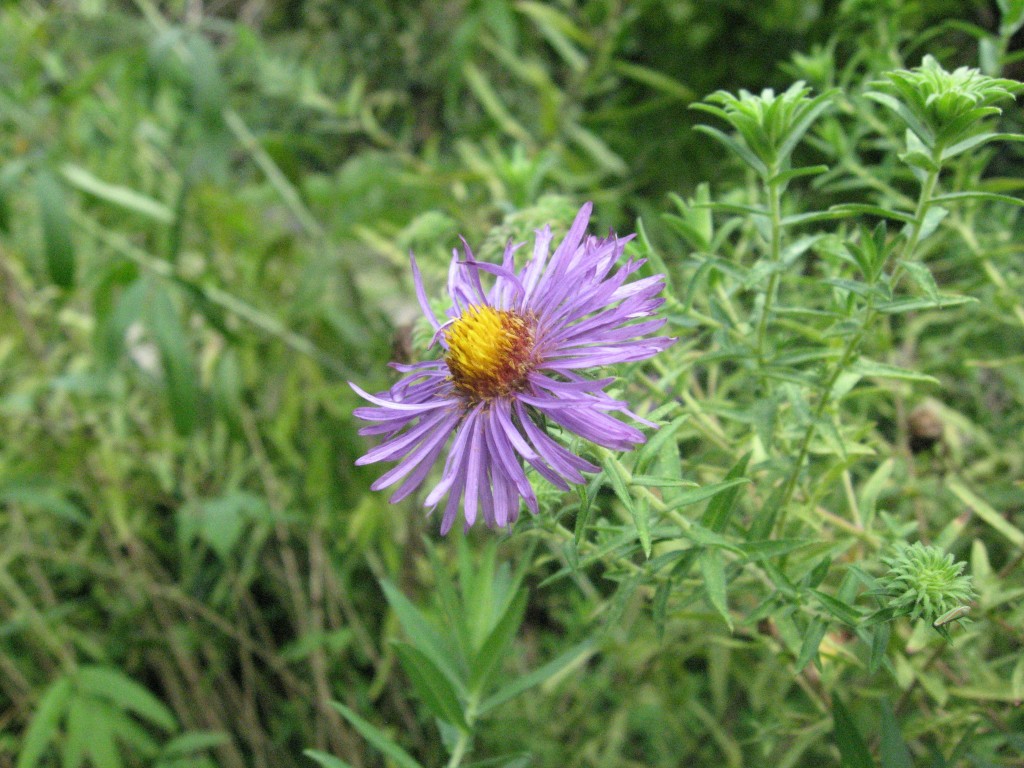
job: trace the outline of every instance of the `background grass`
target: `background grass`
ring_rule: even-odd
[[[1024,289],[1016,208],[984,203],[953,209],[924,255],[939,290],[978,301],[895,316],[868,329],[864,354],[918,375],[859,382],[836,417],[838,444],[814,445],[781,536],[805,543],[752,569],[727,561],[720,598],[707,585],[714,566],[671,570],[642,556],[624,500],[604,474],[589,489],[591,528],[574,538],[580,499],[543,491],[545,516],[499,542],[486,530],[441,541],[414,502],[393,507],[368,489],[377,468],[360,469],[351,379],[372,392],[390,385],[386,362],[425,354],[406,263],[412,248],[436,287],[460,233],[486,258],[545,222],[564,228],[583,199],[596,201],[595,230],[643,231],[638,251],[661,261],[673,284],[669,313],[680,344],[663,364],[634,371],[632,397],[648,412],[672,397],[686,416],[656,454],[625,458],[626,468],[713,485],[735,467],[756,481],[736,496],[733,538],[749,531],[792,466],[817,363],[798,354],[811,342],[832,355],[842,335],[797,313],[824,311],[840,266],[822,240],[782,285],[770,348],[791,367],[759,368],[737,352],[734,331],[764,303],[763,237],[749,219],[717,214],[716,272],[686,223],[711,221],[697,184],[711,179],[714,199],[741,205],[757,200],[756,180],[692,125],[712,120],[686,107],[716,90],[784,88],[799,77],[818,90],[838,85],[845,97],[797,151],[801,164],[828,163],[830,176],[786,191],[787,214],[856,201],[894,209],[916,195],[913,176],[897,162],[902,127],[853,97],[883,72],[935,55],[950,68],[989,59],[1014,76],[1013,41],[994,3],[604,0],[579,2],[70,2],[3,4],[0,19],[0,765],[300,766],[311,748],[358,766],[403,765],[329,702],[341,702],[426,765],[444,765],[455,739],[412,691],[391,639],[410,636],[410,615],[386,601],[381,583],[394,584],[436,631],[453,628],[444,579],[467,593],[457,615],[490,629],[524,586],[523,621],[499,664],[494,683],[538,682],[476,724],[472,759],[543,766],[820,765],[1019,765],[1022,755],[1021,479],[1024,475]],[[896,624],[876,654],[813,588],[853,605],[852,564],[872,573],[887,542],[923,537],[968,560],[980,594],[975,621],[948,646],[925,625]],[[964,160],[947,178],[951,188],[1019,191],[1020,153],[1001,147]],[[911,451],[919,408],[945,428],[935,447]],[[653,554],[672,556],[672,533]],[[1021,122],[1009,106],[1003,130]]]

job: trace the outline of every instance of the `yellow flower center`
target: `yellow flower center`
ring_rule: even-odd
[[[533,324],[515,312],[484,306],[471,306],[445,330],[445,338],[449,346],[445,359],[455,386],[465,395],[477,399],[486,399],[506,395],[524,388],[527,375],[533,366]]]

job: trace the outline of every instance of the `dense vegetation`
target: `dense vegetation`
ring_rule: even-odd
[[[204,1],[28,0],[0,10],[0,766],[560,766],[1020,766],[1024,760],[1024,291],[1018,34],[1024,25],[1024,1],[600,0]],[[639,450],[619,454],[560,437],[602,469],[574,494],[533,479],[542,508],[507,531],[455,530],[443,539],[417,497],[393,506],[368,486],[383,470],[354,464],[372,443],[359,435],[351,381],[374,393],[395,381],[387,362],[436,357],[415,299],[407,253],[414,251],[439,309],[450,255],[462,234],[482,260],[498,261],[507,239],[529,242],[544,223],[562,235],[582,202],[595,201],[594,232],[639,233],[628,253],[648,260],[641,274],[665,273],[667,332],[680,340],[659,357],[607,372],[636,412],[661,424]]]

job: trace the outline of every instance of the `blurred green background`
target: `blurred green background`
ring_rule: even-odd
[[[0,652],[0,765],[80,765],[300,766],[305,747],[328,751],[359,767],[386,764],[328,703],[336,699],[377,722],[429,766],[445,759],[433,726],[411,698],[387,640],[398,629],[377,584],[387,578],[416,598],[432,583],[423,537],[435,538],[437,524],[411,503],[394,508],[366,489],[378,471],[352,465],[367,444],[354,433],[352,379],[371,392],[389,386],[387,361],[421,353],[424,339],[406,263],[414,249],[434,286],[460,233],[486,256],[545,222],[566,222],[584,199],[596,201],[596,229],[634,230],[638,215],[658,242],[670,192],[688,196],[700,181],[744,180],[714,142],[690,130],[700,117],[686,105],[717,89],[784,87],[800,76],[819,89],[842,78],[835,66],[874,51],[934,52],[954,64],[978,59],[969,23],[990,30],[999,18],[989,2],[658,0],[353,2],[28,0],[0,6]],[[675,765],[679,753],[716,765],[734,727],[768,744],[787,735],[715,720],[718,703],[694,695],[728,644],[662,649],[653,635],[614,634],[583,674],[512,703],[481,735],[481,755],[513,745],[531,750],[538,765]],[[535,590],[506,673],[515,677],[586,637],[605,584],[583,576],[574,586]],[[525,545],[513,539],[499,557],[515,563]]]

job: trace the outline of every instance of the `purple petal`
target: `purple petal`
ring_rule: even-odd
[[[421,485],[429,473],[434,467],[440,454],[444,448],[446,442],[440,441],[430,453],[421,460],[419,465],[393,494],[389,499],[389,503],[396,504],[403,500]]]
[[[525,500],[532,511],[536,514],[538,507],[535,494],[516,456],[509,438],[499,420],[492,418],[491,423],[486,431],[492,462],[493,469],[498,471],[491,473],[506,477]]]
[[[552,469],[564,478],[576,483],[586,482],[579,470],[597,472],[599,468],[572,453],[554,441],[530,419],[524,408],[517,402],[517,412],[531,442],[543,459],[550,465]]]
[[[434,430],[438,423],[447,420],[454,421],[450,415],[442,412],[426,416],[417,424],[400,437],[383,443],[372,449],[355,461],[355,465],[360,466],[384,460],[395,460],[401,457],[407,448],[420,441],[425,434]]]
[[[528,460],[536,457],[536,453],[529,446],[511,420],[511,404],[506,400],[498,400],[492,410],[492,419],[496,419],[503,435],[507,438],[518,453]]]
[[[551,409],[543,411],[548,418],[593,443],[618,450],[628,450],[646,441],[644,435],[638,430],[608,415],[596,410]]]
[[[455,404],[459,402],[458,398],[436,400],[432,402],[420,403],[407,403],[391,401],[377,396],[371,395],[352,382],[348,382],[349,386],[359,395],[370,402],[377,404],[388,410],[415,411],[420,411],[420,412]],[[374,409],[363,409],[369,411]]]
[[[483,262],[475,262],[470,266],[495,275],[500,279],[496,281],[495,287],[488,298],[487,303],[503,309],[509,305],[509,297],[505,296],[506,288],[510,288],[514,295],[521,298],[525,292],[521,282],[514,272],[503,267]]]
[[[471,439],[468,448],[466,485],[463,503],[463,511],[467,526],[471,526],[475,522],[477,510],[479,488],[481,476],[485,474],[486,450],[483,444],[479,421],[473,423]]]
[[[424,315],[436,331],[441,326],[433,312],[429,304],[422,278],[418,265],[412,252],[410,250],[410,258],[417,298]]]
[[[552,235],[550,227],[546,226],[542,229],[535,231],[535,243],[532,257],[523,270],[521,276],[525,291],[519,310],[524,312],[530,303],[534,291],[539,282],[546,267]]]
[[[392,484],[406,475],[432,453],[436,446],[445,442],[450,435],[455,422],[453,418],[451,423],[442,423],[436,427],[434,432],[412,451],[405,456],[402,461],[375,481],[371,486],[371,490],[380,490]]]
[[[477,420],[482,409],[482,405],[477,405],[465,415],[462,422],[456,429],[456,435],[446,460],[441,479],[428,496],[425,502],[425,506],[430,507],[436,506],[440,499],[453,485],[460,473],[464,474],[465,465],[464,454],[468,440],[471,436]]]
[[[456,519],[459,506],[465,481],[466,467],[460,463],[458,471],[452,478],[449,496],[444,511],[440,531],[442,535],[447,535]]]

